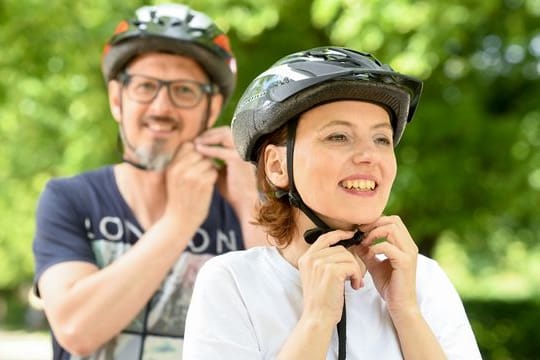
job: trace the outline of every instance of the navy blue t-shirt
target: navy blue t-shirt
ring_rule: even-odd
[[[36,231],[33,244],[33,249],[36,263],[35,284],[46,269],[53,265],[68,261],[83,261],[95,264],[100,268],[107,266],[128,251],[144,232],[131,210],[120,193],[115,180],[112,165],[68,178],[50,179],[41,195],[36,213]],[[240,224],[232,208],[221,196],[218,191],[214,191],[208,216],[145,308],[124,331],[88,359],[108,358],[111,354],[115,360],[126,359],[174,358],[181,359],[185,320],[196,275],[204,262],[213,256],[234,250],[244,249]],[[53,335],[54,360],[77,359],[59,346]]]

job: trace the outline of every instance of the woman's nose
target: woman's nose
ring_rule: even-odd
[[[361,164],[362,163],[372,163],[375,159],[375,154],[374,147],[366,143],[361,143],[363,144],[358,144],[355,148],[353,153],[352,158],[353,163]]]

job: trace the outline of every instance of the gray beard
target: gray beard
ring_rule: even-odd
[[[145,166],[148,170],[157,171],[163,171],[167,167],[174,157],[174,153],[167,153],[163,148],[165,144],[165,141],[155,141],[151,146],[147,147],[138,147],[135,149],[135,153],[137,160],[139,164]]]

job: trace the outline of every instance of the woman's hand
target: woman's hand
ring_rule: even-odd
[[[342,314],[344,295],[344,282],[349,279],[353,288],[357,289],[363,286],[363,277],[365,272],[358,258],[342,246],[330,247],[341,240],[352,237],[354,233],[349,231],[335,230],[320,236],[299,259],[298,263],[302,284],[304,303],[303,317],[312,317],[332,326],[338,323]]]
[[[378,291],[387,304],[391,316],[401,311],[417,310],[416,287],[416,272],[418,249],[401,219],[397,216],[383,216],[373,223],[360,226],[360,230],[364,232],[365,236],[361,244],[355,247],[356,254],[364,261]]]

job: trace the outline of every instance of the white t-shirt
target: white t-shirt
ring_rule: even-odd
[[[221,359],[275,359],[286,340],[292,332],[302,313],[302,290],[299,271],[284,259],[275,247],[259,247],[243,251],[233,252],[218,256],[208,261],[198,274],[186,321],[184,344],[184,360],[200,359],[208,360]],[[479,349],[459,296],[446,275],[435,261],[419,255],[417,270],[417,296],[421,312],[445,351],[448,359],[481,359]],[[371,276],[367,272],[364,279],[365,286],[358,290],[351,289],[349,282],[345,283],[345,296],[347,315],[347,359],[402,359],[399,342],[384,302],[374,286]],[[335,331],[326,359],[337,359],[338,339]]]

